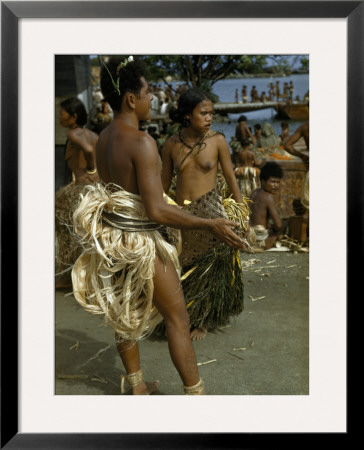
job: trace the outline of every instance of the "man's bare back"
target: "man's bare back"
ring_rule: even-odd
[[[249,128],[244,120],[237,125],[236,130],[236,137],[242,145],[246,145],[248,143],[252,140],[252,135]]]
[[[300,126],[283,144],[285,149],[290,153],[301,158],[304,163],[308,165],[309,157],[305,154],[294,148],[294,145],[302,136],[304,140],[308,150],[309,150],[309,123],[307,122]]]
[[[96,151],[98,169],[102,180],[106,183],[114,183],[128,191],[135,194],[139,194],[139,189],[137,179],[137,174],[135,164],[135,155],[141,147],[145,147],[145,142],[152,138],[146,133],[125,124],[120,121],[114,120],[106,129],[101,132]]]

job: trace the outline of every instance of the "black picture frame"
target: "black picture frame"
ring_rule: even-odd
[[[347,91],[347,171],[348,175],[347,196],[347,299],[358,290],[363,271],[362,255],[363,247],[363,161],[364,135],[363,131],[364,111],[363,83],[364,77],[364,1],[204,1],[138,2],[129,1],[117,2],[82,1],[69,2],[53,1],[37,2],[1,2],[1,217],[1,419],[1,448],[18,449],[72,449],[91,448],[113,449],[160,448],[181,449],[214,448],[253,448],[265,446],[270,449],[274,443],[284,446],[279,433],[273,435],[246,433],[188,433],[84,434],[22,434],[18,432],[18,324],[13,321],[18,315],[18,240],[18,105],[18,20],[22,18],[142,18],[291,18],[346,18],[348,34]],[[306,435],[300,442],[304,446]]]

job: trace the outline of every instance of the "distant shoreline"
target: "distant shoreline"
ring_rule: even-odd
[[[220,80],[218,81],[233,79],[246,79],[267,78],[283,78],[281,77],[288,78],[297,75],[309,75],[309,71],[304,71],[306,72],[300,71],[301,72],[294,71],[290,74],[280,73],[265,73],[267,72],[256,74],[248,74],[230,75],[227,77]],[[183,83],[185,82],[181,80],[173,77],[170,78],[172,79],[168,81],[168,83],[172,82],[177,83]],[[160,80],[150,80],[154,83],[159,83],[164,81]]]
[[[307,72],[293,72],[289,75],[284,73],[273,73],[275,74],[270,73],[250,74],[236,75],[232,75],[226,78],[227,79],[242,79],[263,78],[279,78],[284,77],[288,78],[294,75],[308,75],[310,71],[305,71]]]

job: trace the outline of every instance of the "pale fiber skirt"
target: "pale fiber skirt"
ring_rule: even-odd
[[[178,230],[167,229],[149,221],[141,197],[130,193],[115,185],[106,185],[97,184],[89,187],[74,215],[74,229],[84,250],[77,260],[72,271],[73,292],[76,299],[85,310],[95,314],[103,315],[106,323],[114,329],[123,340],[137,340],[147,337],[162,319],[161,315],[153,305],[155,259],[157,255],[165,264],[169,259],[173,262],[179,275],[180,269],[176,247],[180,236]],[[120,223],[115,226],[110,226],[110,213],[119,217]]]

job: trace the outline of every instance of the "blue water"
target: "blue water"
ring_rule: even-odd
[[[279,81],[281,92],[283,92],[284,83],[292,81],[294,88],[293,97],[295,100],[298,95],[302,101],[309,88],[309,74],[296,74],[286,77],[254,78],[232,79],[221,80],[214,84],[212,90],[214,94],[218,95],[221,102],[235,102],[235,90],[238,89],[239,93],[239,100],[241,100],[241,90],[243,85],[247,85],[247,91],[249,98],[251,88],[254,84],[260,95],[263,90],[268,94],[270,82]],[[244,113],[248,120],[248,126],[252,128],[257,123],[263,124],[268,121],[273,127],[278,137],[281,133],[281,125],[282,119],[275,119],[276,111],[272,108]],[[225,123],[213,123],[212,129],[222,131],[228,141],[235,135],[235,128],[237,124],[237,120],[242,113],[237,114],[229,114],[228,117],[229,122]],[[289,125],[291,135],[303,122],[299,121],[285,120]],[[172,82],[173,87],[179,82]]]
[[[256,87],[260,95],[263,90],[268,94],[269,88],[269,83],[279,81],[281,92],[283,89],[284,83],[292,81],[294,88],[293,97],[299,96],[302,101],[305,94],[309,89],[309,74],[303,74],[301,75],[294,75],[283,77],[257,78],[229,79],[221,80],[214,84],[212,88],[213,93],[219,96],[220,102],[235,102],[235,90],[239,89],[239,100],[241,100],[241,90],[243,85],[247,85],[247,92],[249,96],[252,85]]]
[[[250,91],[253,84],[258,91],[259,95],[264,91],[268,94],[270,82],[279,81],[280,88],[282,93],[284,83],[292,81],[294,88],[293,97],[295,100],[297,95],[302,101],[309,88],[309,74],[301,74],[299,75],[293,75],[285,77],[257,78],[231,79],[221,80],[214,84],[212,90],[214,94],[218,95],[221,102],[235,102],[235,90],[238,89],[239,93],[239,100],[241,100],[241,90],[243,85],[247,85],[247,91],[250,101]],[[247,125],[252,128],[257,122],[262,125],[266,122],[271,123],[278,137],[281,133],[281,125],[282,119],[275,119],[276,111],[272,108],[244,113],[248,120]],[[235,135],[235,128],[239,117],[242,113],[237,114],[228,114],[229,123],[214,123],[212,128],[223,132],[228,141]],[[303,122],[299,121],[285,120],[289,125],[291,135]]]

